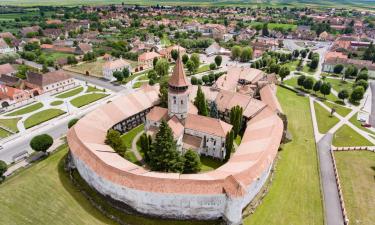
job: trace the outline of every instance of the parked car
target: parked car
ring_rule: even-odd
[[[370,128],[372,126],[370,124],[366,123],[362,123],[362,125],[361,123],[362,127]]]

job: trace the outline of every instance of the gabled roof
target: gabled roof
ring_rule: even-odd
[[[157,106],[154,106],[146,116],[146,119],[149,120],[157,122],[161,121],[162,119],[167,120],[168,116],[168,109]]]
[[[228,132],[232,129],[232,125],[218,119],[213,118],[199,115],[189,114],[188,115],[185,121],[185,128],[201,132],[208,134],[217,136],[221,137],[225,137]]]
[[[0,75],[13,73],[17,71],[8,63],[6,64],[0,65]]]
[[[178,87],[182,87],[189,86],[190,84],[190,83],[186,77],[184,69],[182,62],[181,57],[178,57],[177,62],[176,60],[176,65],[174,69],[171,77],[168,82],[170,86]]]
[[[41,74],[32,72],[27,73],[27,81],[32,84],[34,84],[40,87],[43,87],[48,85],[54,83],[65,80],[70,79],[70,76],[63,71],[62,70],[58,70],[58,71],[49,72],[45,74]]]

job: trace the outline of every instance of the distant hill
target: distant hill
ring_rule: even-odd
[[[280,7],[285,6],[294,7],[292,6],[301,7],[328,7],[343,8],[348,7],[355,8],[370,9],[375,10],[375,0],[65,0],[61,1],[51,0],[0,0],[0,5],[13,5],[26,6],[49,5],[81,5],[114,4],[118,4],[123,2],[127,4],[154,5],[156,4],[173,5],[207,6],[253,6],[258,5]]]

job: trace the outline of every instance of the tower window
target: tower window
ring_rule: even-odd
[[[181,100],[181,104],[183,104],[183,100]]]

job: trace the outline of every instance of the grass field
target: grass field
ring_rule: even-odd
[[[196,73],[196,74],[206,72],[210,70],[208,63],[207,65],[203,65],[199,67]]]
[[[50,156],[45,160],[25,170],[5,181],[0,187],[0,210],[2,215],[0,218],[0,224],[62,224],[115,224],[90,205],[90,204],[76,188],[71,184],[67,175],[63,170],[63,159],[67,152],[67,147]]]
[[[89,85],[86,91],[87,93],[92,92],[104,92],[104,90],[102,89],[100,89],[95,86],[91,86]]]
[[[292,141],[284,145],[282,151],[279,152],[279,157],[273,181],[267,194],[261,203],[252,215],[244,219],[244,225],[297,225],[301,224],[310,225],[324,225],[322,200],[321,199],[320,186],[317,157],[312,124],[310,117],[310,113],[309,102],[307,98],[297,96],[294,92],[278,87],[277,96],[281,104],[282,108],[288,119],[288,128],[292,136]]]
[[[275,23],[268,23],[268,29],[272,30],[275,29],[282,29],[286,30],[291,29],[293,31],[297,29],[297,25],[293,24],[289,24]],[[258,25],[263,25],[263,23],[259,22],[253,22],[249,24],[254,28]]]
[[[367,151],[357,151],[355,152],[352,151],[348,152],[335,152],[335,157],[344,197],[345,206],[349,217],[350,224],[363,225],[373,224],[375,220],[375,200],[375,178],[375,154]]]
[[[30,128],[37,125],[49,120],[50,120],[61,115],[65,113],[65,112],[59,109],[47,109],[42,111],[41,111],[34,114],[30,116],[24,121],[24,125],[26,129]]]
[[[313,75],[316,71],[317,70],[312,70],[309,66],[305,65],[302,69],[302,72],[304,72],[308,74]]]
[[[292,61],[282,64],[282,66],[286,66],[288,67],[290,71],[296,71],[299,63],[299,60],[296,60]]]
[[[83,91],[83,87],[80,87],[76,88],[72,90],[70,90],[56,96],[54,97],[59,98],[66,98],[74,96],[82,92]]]
[[[47,60],[51,60],[55,61],[62,58],[67,58],[69,56],[74,56],[74,54],[65,53],[57,52],[44,52],[43,54],[46,58]]]
[[[0,139],[7,137],[11,135],[11,133],[1,128],[0,129]]]
[[[107,96],[108,96],[108,94],[100,93],[89,93],[91,94],[87,94],[79,96],[75,98],[70,101],[72,105],[78,108],[82,107],[98,100]]]
[[[80,71],[81,73],[86,74],[86,71],[88,71],[91,76],[103,77],[103,74],[102,69],[105,62],[103,59],[97,59],[96,61],[92,62],[85,62],[81,64],[74,66],[70,67],[74,70]]]
[[[147,84],[149,82],[147,81],[143,82],[138,82],[134,83],[132,87],[135,88],[133,89],[140,88],[143,84]]]
[[[330,108],[335,108],[336,112],[337,113],[343,117],[347,116],[352,110],[349,108],[333,103],[326,101],[322,102]]]
[[[127,148],[131,148],[133,139],[134,139],[137,134],[143,131],[144,131],[144,126],[143,124],[141,125],[137,126],[139,127],[134,128],[128,132],[121,136],[121,138],[123,142],[126,146]]]
[[[17,124],[18,122],[21,118],[13,118],[11,119],[0,119],[0,125],[1,125],[8,128],[13,131],[16,132],[18,132]]]
[[[343,81],[340,79],[326,78],[325,80],[331,84],[332,88],[338,92],[344,89],[348,90],[349,92],[353,89],[352,88],[353,83],[349,81]]]
[[[38,103],[27,106],[12,112],[8,114],[5,115],[7,116],[16,116],[21,115],[35,111],[43,107],[43,104],[39,102]]]
[[[357,120],[357,118],[358,114],[356,112],[356,114],[352,116],[349,120],[349,122],[350,122],[354,125],[360,129],[369,133],[375,135],[375,132],[372,131],[366,128],[361,126],[361,122]]]
[[[347,125],[344,125],[338,129],[334,135],[332,144],[337,147],[341,147],[358,146],[372,146],[373,144]]]
[[[337,117],[333,116],[331,116],[329,111],[328,111],[319,104],[315,102],[314,104],[315,112],[317,120],[318,128],[320,133],[324,134],[328,132],[333,126],[339,122],[339,120]]]
[[[201,165],[201,169],[200,172],[206,172],[211,171],[216,169],[222,165],[224,164],[224,162],[219,160],[216,160],[210,157],[208,157],[201,155],[203,156],[200,156]]]
[[[63,101],[59,100],[55,101],[54,101],[50,103],[51,106],[55,106],[63,104]]]

